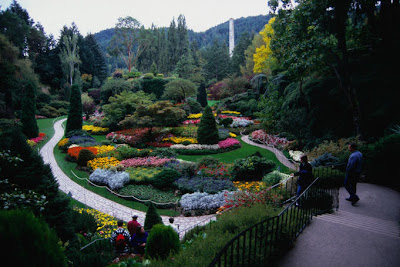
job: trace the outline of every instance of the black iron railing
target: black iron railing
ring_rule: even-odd
[[[318,178],[313,181],[313,182],[303,193],[290,204],[277,216],[268,219],[254,225],[237,235],[220,250],[209,266],[255,266],[260,264],[264,264],[278,256],[283,251],[285,251],[303,230],[310,221],[313,216],[329,212],[338,207],[338,203],[334,203],[338,201],[338,188],[324,189],[316,186]]]

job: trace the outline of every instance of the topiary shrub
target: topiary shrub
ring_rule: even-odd
[[[59,239],[55,232],[42,220],[37,218],[30,212],[26,210],[0,210],[0,241],[3,249],[1,255],[2,262],[6,266],[10,266],[14,263],[20,266],[67,266],[67,261],[62,248],[59,243]]]
[[[159,224],[163,224],[162,220],[155,207],[153,203],[154,202],[150,202],[146,215],[145,219],[144,228],[146,231],[150,231],[153,227],[154,225]]]
[[[146,254],[149,258],[158,259],[165,259],[169,256],[179,252],[180,247],[180,243],[178,234],[173,230],[171,226],[167,226],[159,224],[153,227],[147,239],[146,246]]]
[[[228,117],[229,118],[225,118],[221,120],[220,120],[219,124],[225,126],[223,127],[228,127],[231,123],[232,125],[233,119]]]
[[[251,156],[244,158],[235,160],[232,173],[232,178],[235,180],[245,181],[254,180],[260,180],[266,174],[272,171],[275,166],[275,163],[262,157]]]
[[[198,127],[197,134],[197,139],[200,144],[217,144],[219,140],[218,130],[217,127],[215,119],[210,106],[206,106]]]
[[[79,152],[78,156],[77,161],[78,166],[83,167],[87,167],[87,162],[90,160],[94,159],[96,157],[94,153],[91,151],[87,149],[83,149]]]
[[[163,169],[161,172],[154,176],[153,181],[153,185],[158,188],[161,189],[168,187],[173,187],[176,179],[182,175],[177,171],[173,169],[169,168],[167,169]]]

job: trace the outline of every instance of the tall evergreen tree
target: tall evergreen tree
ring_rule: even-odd
[[[207,99],[207,95],[204,81],[203,83],[201,83],[198,89],[197,101],[199,102],[202,107],[203,107],[207,106],[208,102]]]
[[[104,57],[96,40],[95,39],[93,34],[88,34],[83,40],[83,45],[80,49],[80,57],[82,61],[80,68],[81,73],[91,74],[93,77],[97,77],[101,81],[106,80],[106,68],[105,61]]]
[[[167,71],[170,72],[174,70],[175,66],[179,59],[177,52],[178,41],[177,38],[177,31],[176,27],[175,20],[173,19],[168,30],[167,41]]]
[[[152,201],[150,203],[147,210],[144,225],[144,229],[147,231],[151,230],[154,225],[159,224],[163,224],[162,219],[158,213],[156,208]]]
[[[201,119],[199,125],[197,132],[197,139],[200,144],[217,144],[219,140],[219,136],[217,127],[216,123],[211,107],[207,105],[205,108]]]
[[[185,16],[181,14],[178,18],[177,21],[178,25],[177,26],[177,57],[180,58],[188,53],[189,46],[188,35],[188,31],[187,29]]]
[[[22,102],[22,109],[21,120],[23,133],[29,138],[34,138],[38,136],[39,134],[39,130],[35,116],[36,108],[36,89],[34,85],[30,82],[27,82],[29,83],[25,86],[24,95]]]
[[[81,94],[80,89],[78,85],[75,84],[71,86],[70,103],[68,116],[65,133],[66,132],[67,134],[69,131],[76,130],[81,130],[82,128],[82,109]]]

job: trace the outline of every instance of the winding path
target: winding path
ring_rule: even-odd
[[[60,190],[70,195],[78,201],[90,207],[125,221],[130,221],[133,214],[138,214],[138,222],[142,225],[144,225],[145,213],[140,211],[135,210],[105,198],[84,188],[70,179],[60,168],[57,163],[53,152],[54,148],[64,135],[64,130],[61,124],[67,119],[62,119],[55,122],[54,127],[55,132],[53,137],[46,143],[40,151],[40,153],[45,163],[49,164],[52,170],[54,176],[58,182]],[[215,215],[206,215],[204,216],[199,216],[187,217],[181,216],[175,217],[175,222],[179,227],[182,237],[186,231],[194,227],[199,224],[208,223],[211,219],[215,218]],[[167,216],[161,216],[164,224],[168,225],[169,224]]]

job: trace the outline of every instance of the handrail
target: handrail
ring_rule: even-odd
[[[106,238],[101,238],[97,239],[91,242],[84,246],[85,247],[80,248],[80,252],[81,251],[93,244],[97,242],[98,241],[102,240],[106,240]]]
[[[324,212],[323,207],[317,207],[308,203],[317,197],[318,200],[323,200],[323,194],[329,194],[331,198],[333,194],[338,195],[338,189],[333,189],[335,192],[328,192],[329,189],[316,188],[315,185],[319,178],[316,178],[301,194],[278,215],[262,221],[246,229],[231,239],[216,255],[209,266],[245,266],[264,263],[268,258],[273,256],[279,248],[284,242],[293,242],[304,229],[313,217]],[[300,203],[299,207],[296,203]]]

